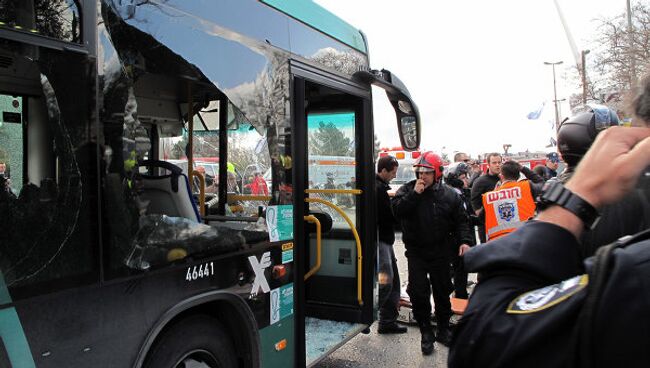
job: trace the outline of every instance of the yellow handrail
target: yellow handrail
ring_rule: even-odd
[[[363,193],[363,191],[359,189],[307,189],[306,188],[305,193],[324,194],[348,194],[359,195]]]
[[[241,195],[229,194],[227,199],[234,201],[270,201],[272,197],[270,196],[248,195]]]
[[[320,269],[321,263],[321,223],[316,217],[312,215],[307,215],[309,216],[304,216],[304,220],[308,222],[316,224],[316,244],[317,248],[316,261],[315,265],[309,271],[304,277],[304,280],[306,280],[314,274]]]
[[[205,216],[205,179],[202,173],[196,170],[193,170],[191,174],[192,174],[191,177],[196,176],[199,180],[199,209],[201,216]]]
[[[363,306],[362,293],[362,252],[360,239],[355,227],[352,222],[346,214],[338,207],[332,203],[318,198],[305,198],[305,201],[309,203],[320,203],[325,205],[337,211],[345,220],[348,224],[354,236],[356,242],[357,252],[357,297],[359,305]]]

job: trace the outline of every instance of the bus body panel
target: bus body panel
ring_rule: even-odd
[[[97,285],[19,301],[14,304],[36,363],[40,367],[83,366],[106,366],[107,362],[116,367],[127,367],[136,362],[142,362],[153,341],[172,319],[194,308],[197,313],[214,313],[199,307],[218,300],[230,303],[233,296],[244,300],[249,310],[242,313],[253,317],[256,324],[255,329],[262,330],[273,326],[277,331],[272,337],[286,339],[289,347],[293,344],[293,330],[278,327],[279,323],[285,326],[292,325],[292,312],[281,321],[271,322],[271,293],[259,290],[256,295],[251,291],[256,276],[248,257],[261,258],[266,252],[270,252],[272,261],[271,266],[263,272],[272,291],[279,288],[292,289],[293,271],[289,270],[281,280],[272,279],[273,266],[282,264],[282,246],[277,244],[251,252],[188,264],[101,286]],[[205,265],[214,266],[215,273],[205,277],[188,281],[187,276],[195,266]],[[265,350],[267,357],[277,341],[255,338],[250,342],[253,346],[253,356],[258,356],[258,349]],[[238,321],[232,321],[232,327],[249,328],[248,320],[243,319]],[[288,362],[292,359],[288,350],[274,354],[280,356]],[[230,298],[218,294],[232,294]],[[285,264],[290,269],[292,264]]]

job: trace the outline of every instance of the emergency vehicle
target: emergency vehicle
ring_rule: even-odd
[[[378,157],[381,158],[390,155],[394,157],[398,160],[399,166],[397,172],[397,176],[391,181],[389,195],[394,195],[397,190],[404,184],[416,178],[413,172],[413,165],[415,162],[421,155],[424,150],[411,151],[407,151],[400,147],[394,147],[392,148],[381,148]]]

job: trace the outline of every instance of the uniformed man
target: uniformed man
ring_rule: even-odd
[[[526,173],[534,175],[540,182],[536,184],[528,180],[520,180],[521,165],[514,161],[507,161],[501,165],[500,181],[496,189],[483,194],[482,199],[483,207],[485,210],[485,235],[487,240],[493,240],[500,236],[510,233],[518,228],[535,215],[536,206],[535,199],[541,190],[543,179],[531,171],[526,169]]]
[[[416,179],[400,187],[392,201],[393,212],[401,224],[408,263],[408,274],[409,282],[407,290],[413,306],[413,313],[421,332],[421,350],[424,355],[432,354],[434,340],[444,345],[448,345],[451,338],[449,321],[452,314],[449,296],[452,290],[449,261],[450,257],[449,250],[453,248],[454,252],[462,256],[469,248],[472,236],[460,196],[442,182],[443,169],[441,156],[429,151],[423,153],[413,167],[416,173]],[[437,320],[437,333],[434,337],[431,321],[431,305],[430,300],[432,292],[435,305],[435,313]]]
[[[585,257],[593,255],[598,247],[609,244],[624,235],[636,233],[650,227],[650,167],[638,182],[636,187],[620,200],[602,208],[600,220],[595,227],[583,233],[581,239],[581,250]],[[567,166],[566,170],[557,178],[564,184],[570,179],[583,156],[591,146],[598,134],[610,127],[619,125],[619,120],[616,112],[606,106],[598,105],[588,105],[578,113],[562,123],[558,130],[558,147]],[[617,180],[615,176],[611,180]]]
[[[633,243],[623,248],[617,244],[601,248],[596,256],[581,264],[578,239],[585,228],[594,225],[598,216],[597,208],[617,201],[636,184],[640,174],[650,163],[650,128],[613,127],[600,134],[566,185],[554,180],[542,196],[542,201],[549,206],[534,220],[529,222],[510,235],[496,240],[484,247],[476,247],[465,254],[466,267],[473,272],[481,272],[484,276],[476,288],[454,337],[449,357],[449,367],[559,367],[572,366],[595,367],[650,367],[650,354],[648,350],[648,329],[650,319],[650,232],[627,241]],[[603,162],[607,162],[607,170],[603,170]],[[616,180],[611,180],[612,173],[616,173]]]

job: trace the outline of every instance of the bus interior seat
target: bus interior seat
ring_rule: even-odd
[[[162,168],[172,173],[164,175],[148,174],[141,174],[142,184],[142,189],[141,198],[149,203],[147,209],[147,214],[163,214],[172,217],[182,217],[195,221],[202,222],[197,207],[193,199],[188,178],[179,167],[168,162],[155,160],[148,160],[140,162],[140,166]]]

